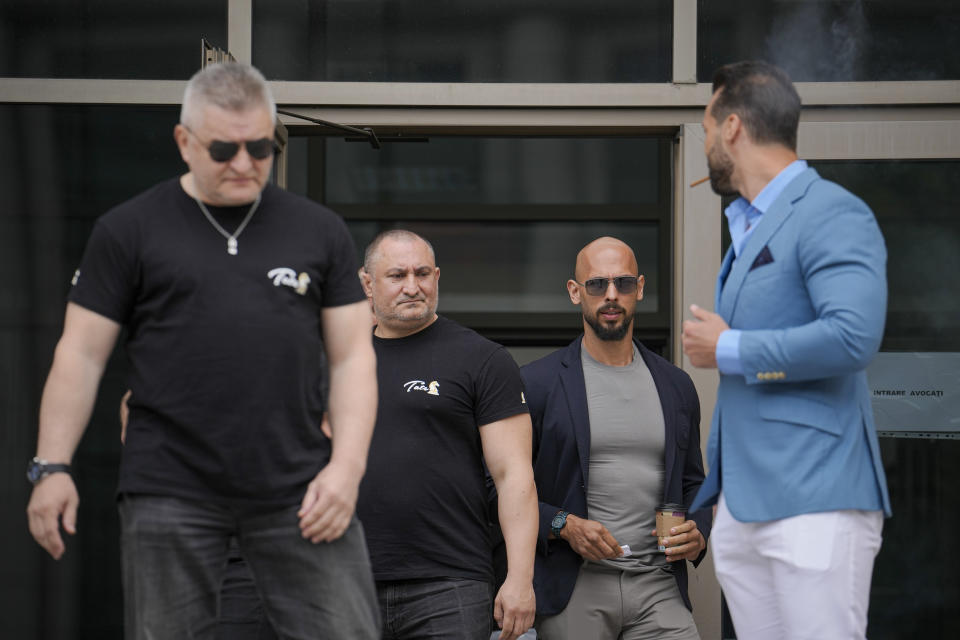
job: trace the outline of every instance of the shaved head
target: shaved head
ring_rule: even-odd
[[[636,304],[642,299],[644,279],[638,272],[638,263],[632,249],[621,240],[610,237],[600,237],[584,247],[577,255],[574,279],[567,281],[567,288],[571,302],[581,307],[588,350],[600,342],[623,344],[629,346]],[[597,289],[597,285],[603,288],[602,292]]]
[[[575,270],[575,279],[582,281],[591,276],[591,271],[595,271],[599,264],[615,257],[623,258],[623,264],[629,268],[629,274],[638,275],[638,264],[634,252],[627,244],[620,240],[612,237],[600,237],[585,246],[577,255]]]
[[[363,270],[368,273],[373,274],[376,263],[380,257],[380,246],[386,240],[390,240],[401,242],[415,243],[419,242],[424,244],[428,250],[433,266],[436,266],[435,252],[431,243],[425,238],[411,231],[403,229],[391,229],[379,233],[370,243],[366,248],[364,257]]]

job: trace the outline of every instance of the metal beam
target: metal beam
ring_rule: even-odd
[[[340,83],[275,81],[270,83],[278,104],[288,106],[406,107],[423,108],[515,108],[680,109],[689,108],[702,110],[710,98],[710,84],[589,84],[433,83]],[[0,103],[139,104],[179,104],[186,81],[23,78],[3,78],[0,84]],[[796,83],[805,108],[833,106],[872,106],[960,105],[960,81],[923,81],[912,82]]]
[[[681,84],[697,84],[697,0],[674,0],[673,7],[673,59],[672,78],[674,83]]]
[[[252,63],[252,0],[229,0],[227,14],[227,48],[238,62]]]

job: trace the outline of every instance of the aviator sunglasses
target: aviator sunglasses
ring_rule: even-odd
[[[600,296],[605,294],[612,279],[612,281],[617,291],[621,294],[631,294],[637,292],[639,276],[620,276],[612,278],[605,277],[588,279],[583,283],[574,280],[578,285],[583,286],[588,294],[592,296]]]
[[[212,160],[219,163],[227,162],[234,158],[239,151],[241,144],[245,147],[249,156],[257,160],[262,160],[271,156],[275,151],[275,142],[270,138],[263,138],[237,142],[216,140],[206,143],[186,125],[181,125],[207,149]]]

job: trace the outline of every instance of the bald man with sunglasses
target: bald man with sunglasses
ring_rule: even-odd
[[[539,500],[540,522],[534,581],[537,604],[537,632],[543,640],[605,639],[648,640],[699,638],[687,594],[686,562],[699,563],[705,552],[711,517],[709,509],[694,513],[662,540],[655,536],[655,512],[662,503],[690,504],[704,478],[699,442],[699,400],[689,376],[632,338],[635,308],[642,299],[644,281],[631,248],[618,239],[606,237],[591,242],[578,253],[574,277],[565,283],[571,302],[581,307],[584,332],[574,343],[521,369],[534,432],[534,470]],[[658,542],[667,548],[658,552]]]
[[[248,563],[269,622],[281,638],[379,638],[379,612],[362,528],[354,512],[376,413],[376,367],[369,327],[369,306],[356,277],[356,251],[343,220],[327,209],[268,184],[274,153],[275,104],[263,76],[249,65],[233,63],[209,66],[189,80],[174,138],[189,172],[159,184],[99,218],[69,292],[64,329],[42,397],[37,455],[27,469],[34,488],[28,508],[30,532],[56,560],[66,551],[61,532],[75,533],[78,494],[68,466],[92,412],[100,378],[123,327],[129,363],[130,413],[121,460],[118,488],[125,604],[125,636],[129,639],[213,638],[218,612],[217,598],[232,538]],[[329,404],[322,397],[322,348],[329,362]],[[329,412],[332,438],[320,429],[325,407]]]

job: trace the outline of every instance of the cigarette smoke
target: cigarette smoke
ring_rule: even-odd
[[[794,81],[853,81],[862,79],[861,64],[869,45],[870,31],[861,0],[856,0],[850,3],[799,3],[794,10],[778,15],[772,24],[770,34],[765,40],[768,60],[787,71]]]

